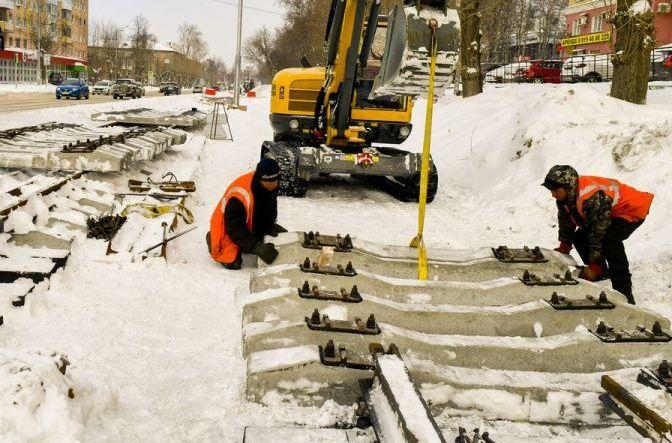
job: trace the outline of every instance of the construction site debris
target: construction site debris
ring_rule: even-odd
[[[88,229],[87,237],[108,241],[114,236],[126,221],[128,218],[118,215],[105,215],[98,218],[89,218],[87,223]]]
[[[207,118],[207,114],[195,108],[181,112],[159,111],[147,108],[137,108],[133,109],[120,111],[112,111],[92,114],[91,118],[93,121],[113,123],[122,125],[161,126],[169,126],[187,128],[191,128],[205,125]]]
[[[6,138],[0,138],[0,167],[58,171],[85,171],[108,172],[125,170],[134,162],[151,160],[172,146],[186,143],[187,135],[184,131],[163,127],[148,129],[109,127],[88,127],[77,125],[37,127],[27,131],[20,128],[21,135],[10,137],[14,132],[6,132]]]

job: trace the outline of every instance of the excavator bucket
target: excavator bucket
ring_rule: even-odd
[[[418,1],[406,1],[404,6],[400,5],[395,8],[388,18],[386,44],[380,71],[376,77],[370,97],[373,99],[389,95],[399,95],[413,97],[428,96],[432,39],[432,31],[429,20],[436,20],[438,24],[437,33],[437,65],[435,83],[435,97],[441,97],[446,89],[452,84],[459,51],[460,39],[460,31],[459,18],[456,10],[448,8],[447,0],[422,0]]]

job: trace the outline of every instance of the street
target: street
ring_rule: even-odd
[[[89,100],[65,99],[57,100],[54,94],[50,93],[21,93],[13,94],[9,94],[0,96],[0,113],[8,112],[32,110],[36,109],[51,108],[71,106],[79,104],[99,104],[114,101],[112,95],[91,95]],[[159,97],[163,95],[158,92],[152,91],[147,91],[145,97]]]

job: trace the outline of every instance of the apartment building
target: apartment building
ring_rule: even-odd
[[[616,0],[569,0],[569,5],[565,12],[567,24],[566,36],[561,43],[565,56],[581,54],[605,54],[613,52],[613,46],[616,36],[612,25],[607,20],[616,10]],[[672,43],[672,11],[670,0],[653,0],[652,5],[655,17],[656,46]]]
[[[38,30],[40,37],[41,45],[47,77],[54,72],[69,75],[79,74],[86,71],[86,61],[88,57],[88,41],[89,9],[88,0],[0,0],[0,27],[4,35],[5,50],[0,52],[0,82],[38,82]]]

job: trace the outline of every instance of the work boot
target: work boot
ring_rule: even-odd
[[[242,267],[242,257],[239,253],[233,263],[227,264],[222,264],[226,270],[240,270]]]

